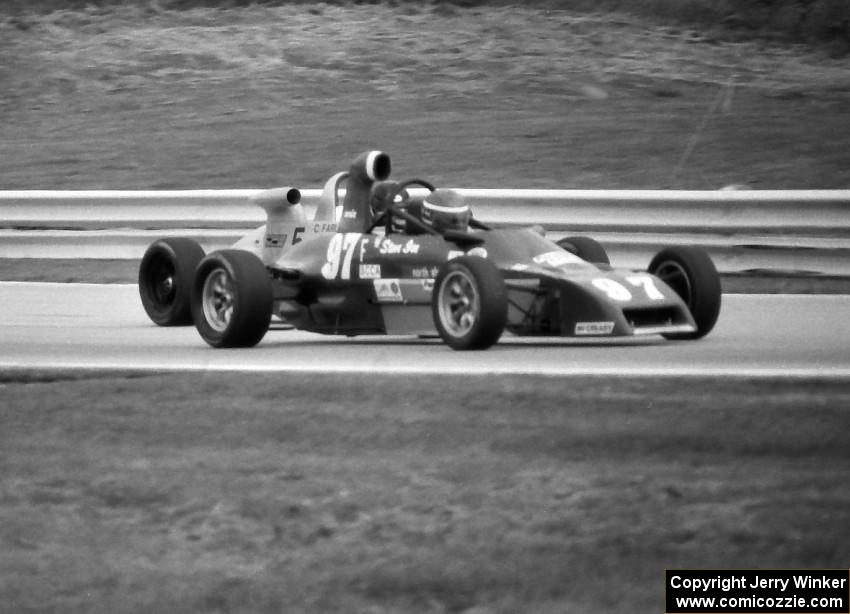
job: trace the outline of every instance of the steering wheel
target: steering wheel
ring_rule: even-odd
[[[397,196],[409,187],[409,186],[418,185],[427,189],[431,192],[435,191],[435,186],[431,183],[425,180],[417,178],[411,178],[397,184],[395,189],[391,194],[390,202],[393,203],[396,196]]]
[[[391,192],[387,194],[387,200],[389,204],[385,210],[376,218],[367,230],[367,232],[371,232],[376,227],[384,223],[387,217],[400,203],[395,203],[395,199],[406,190],[408,186],[418,185],[427,189],[432,193],[436,188],[431,182],[417,178],[411,178],[398,183]]]

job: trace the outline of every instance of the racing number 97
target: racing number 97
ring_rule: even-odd
[[[610,278],[600,278],[592,280],[593,285],[608,295],[612,300],[623,301],[629,301],[632,297],[630,290],[620,283]],[[642,288],[647,297],[652,300],[661,300],[665,298],[664,294],[656,287],[652,278],[646,275],[626,276],[626,281],[631,285],[637,288]]]
[[[328,245],[327,254],[327,262],[323,266],[321,270],[322,276],[327,279],[335,279],[338,275],[340,279],[347,280],[351,279],[352,261],[355,247],[361,235],[357,233],[346,233],[344,234],[335,234],[331,239]]]

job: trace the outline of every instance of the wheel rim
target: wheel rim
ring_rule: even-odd
[[[690,278],[687,272],[679,263],[672,261],[664,261],[656,268],[655,275],[673,289],[683,300],[690,309],[693,305],[693,291]]]
[[[163,306],[167,306],[174,302],[176,291],[176,285],[175,281],[176,271],[174,266],[166,259],[159,259],[153,266],[149,277],[150,289],[152,297],[157,304]]]
[[[204,315],[207,322],[216,332],[224,332],[232,320],[235,302],[235,290],[232,279],[226,270],[218,268],[212,271],[205,280],[202,295],[202,303]]]
[[[461,337],[469,333],[477,321],[480,310],[479,294],[473,281],[464,271],[453,271],[448,274],[440,288],[438,300],[440,319],[446,330],[454,337]]]

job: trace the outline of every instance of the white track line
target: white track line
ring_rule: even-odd
[[[437,367],[427,366],[386,366],[377,370],[368,366],[327,365],[323,367],[291,365],[284,366],[268,365],[185,365],[173,364],[121,366],[94,361],[80,362],[47,361],[29,365],[0,361],[0,373],[55,371],[94,371],[119,374],[132,373],[152,374],[165,373],[202,373],[206,372],[227,373],[284,373],[337,375],[354,374],[425,376],[435,375],[446,376],[476,376],[499,375],[559,377],[643,378],[647,377],[680,378],[785,379],[850,380],[850,367],[822,368],[729,368],[719,367],[697,368],[682,367],[662,368],[602,368],[556,367],[525,370],[512,365],[499,368],[480,367],[471,365],[463,373],[449,372]]]

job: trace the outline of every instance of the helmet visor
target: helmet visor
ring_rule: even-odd
[[[459,206],[449,206],[439,205],[431,203],[426,199],[423,203],[422,216],[422,220],[431,225],[434,229],[439,231],[446,230],[466,230],[468,226],[471,216],[471,212],[468,206],[464,204]]]

